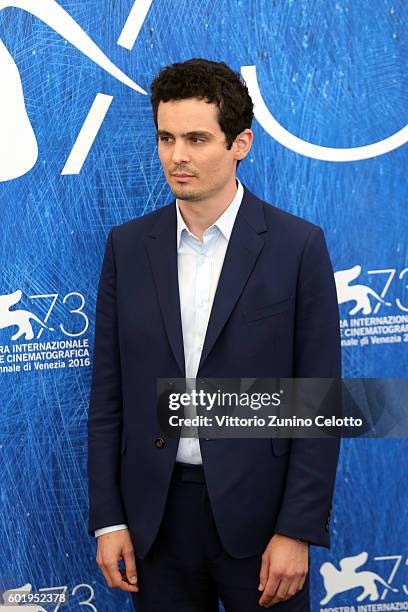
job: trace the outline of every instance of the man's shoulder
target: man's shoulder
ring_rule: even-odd
[[[152,231],[155,226],[162,218],[167,216],[170,218],[174,205],[174,201],[173,201],[163,206],[158,209],[136,218],[130,220],[121,224],[114,226],[113,230],[115,237],[119,238],[129,235],[135,236],[135,234],[142,236]]]
[[[304,218],[284,210],[280,208],[275,204],[266,201],[257,196],[246,188],[244,188],[250,200],[249,205],[254,205],[258,207],[262,210],[267,228],[271,230],[277,230],[281,233],[296,236],[300,239],[306,239],[312,234],[316,232],[322,232],[322,228]]]

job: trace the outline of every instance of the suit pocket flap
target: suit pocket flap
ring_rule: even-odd
[[[286,311],[291,305],[293,301],[292,297],[270,304],[245,311],[244,316],[247,321],[253,321],[265,318]]]
[[[271,444],[273,453],[277,456],[285,454],[289,452],[291,447],[291,440],[288,438],[271,438]]]

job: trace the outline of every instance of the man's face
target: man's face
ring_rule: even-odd
[[[158,128],[158,153],[165,173],[166,179],[174,195],[181,200],[197,201],[215,196],[227,187],[229,183],[234,184],[236,166],[235,145],[228,151],[224,132],[220,128],[217,118],[218,110],[215,104],[210,104],[205,101],[194,98],[159,103],[157,116]]]

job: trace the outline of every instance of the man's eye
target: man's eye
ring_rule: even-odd
[[[205,139],[197,137],[191,137],[192,142],[195,143],[201,143],[205,142]]]
[[[167,136],[163,136],[163,135],[159,137],[159,139],[161,142],[165,142],[166,143],[170,142],[171,138],[172,137]]]

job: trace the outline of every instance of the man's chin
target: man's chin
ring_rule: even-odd
[[[180,200],[191,201],[197,201],[202,199],[202,192],[195,190],[188,189],[177,185],[175,186],[170,186],[173,194],[176,198]]]

